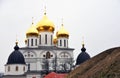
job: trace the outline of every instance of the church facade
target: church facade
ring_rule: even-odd
[[[4,78],[44,78],[44,76],[51,72],[62,73],[66,73],[70,72],[73,66],[73,53],[74,49],[73,48],[69,48],[69,32],[65,29],[63,24],[61,24],[61,28],[56,32],[53,30],[55,30],[55,26],[53,22],[47,18],[46,12],[45,12],[41,20],[35,25],[34,25],[33,21],[31,27],[27,30],[26,34],[26,38],[25,42],[26,46],[24,47],[19,48],[17,42],[14,49],[15,49],[11,54],[8,59],[8,61],[5,66],[5,73],[3,77]],[[25,59],[20,59],[23,58]]]

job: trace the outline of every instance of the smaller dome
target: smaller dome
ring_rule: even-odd
[[[54,36],[53,41],[54,44],[57,44],[57,38],[58,37]]]
[[[24,56],[22,54],[19,50],[19,48],[16,42],[16,47],[15,45],[14,50],[10,55],[8,59],[7,64],[25,64]]]
[[[60,29],[57,33],[57,37],[67,37],[68,39],[69,35],[68,31],[64,28],[63,23]]]
[[[36,30],[36,26],[34,26],[33,22],[32,25],[28,30],[26,33],[27,38],[29,36],[38,36],[38,33],[39,35],[37,28]]]
[[[83,47],[81,49],[82,52],[78,55],[76,62],[76,65],[79,65],[89,59],[90,59],[90,55],[86,52],[85,53],[86,49],[84,48],[84,44],[82,45]]]
[[[54,30],[54,23],[50,20],[48,18],[45,13],[43,17],[37,24],[37,29],[39,32],[42,31],[49,31],[53,32]]]

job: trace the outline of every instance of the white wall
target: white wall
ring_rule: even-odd
[[[29,36],[27,39],[27,47],[32,47],[30,48],[34,47],[37,47],[38,45],[38,37],[34,36]],[[31,44],[33,38],[33,47]],[[37,46],[36,43],[36,38],[37,40]],[[29,42],[29,46],[28,44]],[[29,39],[29,40],[28,41],[28,39]]]
[[[53,33],[52,32],[40,32],[40,35],[41,35],[41,44],[39,44],[39,46],[52,46],[53,45]],[[45,35],[47,35],[47,44],[45,44]],[[52,35],[52,40],[51,40],[51,35]],[[52,42],[51,42],[52,41]]]
[[[68,38],[63,37],[59,37],[61,38],[58,38],[58,47],[61,48],[68,48]],[[66,46],[64,46],[64,39],[65,41]],[[61,41],[61,46],[60,43],[60,39]]]
[[[38,78],[42,78],[40,74],[28,74],[26,78],[35,78],[33,77]]]
[[[10,65],[5,65],[5,75],[20,75],[24,74],[27,70],[26,65],[24,64],[8,64]],[[18,66],[18,71],[16,71],[16,66]],[[8,71],[8,67],[10,67],[10,71]],[[25,70],[24,72],[24,68],[25,66]]]
[[[32,50],[34,49],[30,50],[26,49],[27,50],[20,50],[24,56],[27,52],[30,52],[30,54],[34,54],[36,56],[34,57],[28,57],[30,58],[26,57],[25,58],[26,63],[31,63],[31,67],[30,65],[31,69],[32,70],[36,70],[37,71],[42,70],[42,65],[44,60],[45,62],[46,58],[44,57],[42,56],[47,54],[46,53],[49,51],[51,55],[52,55],[54,56],[50,58],[53,59],[55,58],[55,54],[56,55],[58,56],[56,57],[60,59],[61,57],[61,60],[57,61],[59,65],[60,63],[61,62],[66,62],[64,58],[63,60],[63,57],[60,56],[64,54],[61,53],[65,53],[69,56],[66,58],[73,58],[73,50],[48,50],[42,49],[34,50],[36,49]],[[45,58],[45,60],[40,59],[42,58]]]

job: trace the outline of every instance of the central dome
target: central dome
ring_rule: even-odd
[[[48,18],[45,13],[43,17],[37,24],[37,29],[39,32],[42,31],[49,31],[53,32],[54,30],[54,23],[50,20]]]

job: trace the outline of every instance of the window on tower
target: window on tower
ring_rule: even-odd
[[[8,66],[8,73],[10,70],[10,66]]]
[[[41,36],[40,34],[39,43],[40,45],[41,43]]]
[[[67,41],[67,48],[68,46],[68,39]]]
[[[25,71],[25,67],[23,67],[23,71]]]
[[[18,67],[17,65],[15,70],[18,71]]]
[[[45,44],[47,44],[47,34],[45,34]]]
[[[51,34],[51,46],[53,41],[53,39],[52,41],[53,37]]]
[[[35,41],[35,45],[37,46],[37,38]]]
[[[29,45],[29,38],[28,40],[28,47]]]
[[[31,39],[31,46],[33,46],[33,39]]]
[[[66,47],[66,40],[64,40],[64,47]]]
[[[62,46],[62,40],[60,40],[60,46]]]
[[[53,39],[52,41],[53,37],[51,34],[51,46],[53,41]]]

